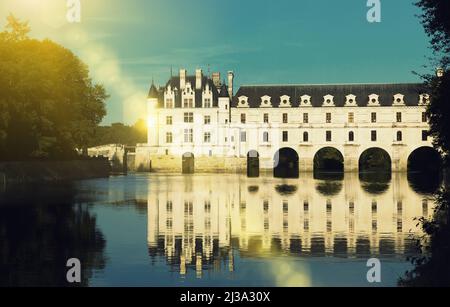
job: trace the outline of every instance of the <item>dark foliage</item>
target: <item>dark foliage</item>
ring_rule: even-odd
[[[107,96],[102,85],[94,84],[89,75],[88,67],[76,56],[69,50],[49,40],[37,40],[28,37],[29,27],[27,23],[22,23],[10,14],[5,31],[0,33],[0,160],[57,159],[72,159],[76,154],[75,149],[85,149],[95,130],[106,113],[105,104]]]

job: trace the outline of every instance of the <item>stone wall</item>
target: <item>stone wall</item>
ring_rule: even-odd
[[[134,162],[134,166],[129,163],[129,171],[144,172],[178,173],[182,173],[182,156],[162,155],[136,155]],[[201,156],[194,158],[195,173],[246,173],[247,169],[247,158],[227,157],[217,157]]]

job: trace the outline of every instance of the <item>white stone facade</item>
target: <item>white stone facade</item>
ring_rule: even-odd
[[[364,151],[371,148],[379,148],[387,152],[391,158],[393,171],[406,171],[408,159],[412,152],[421,147],[432,147],[432,140],[427,135],[429,125],[425,114],[429,96],[419,90],[419,84],[315,85],[242,86],[232,98],[227,94],[233,92],[232,86],[220,85],[197,70],[195,76],[188,76],[183,69],[178,77],[173,77],[164,88],[157,89],[153,84],[148,97],[149,115],[149,126],[148,143],[139,145],[136,152],[136,165],[156,167],[157,161],[172,160],[173,170],[181,169],[182,157],[187,154],[193,154],[196,162],[210,158],[223,159],[228,166],[224,166],[224,171],[230,171],[229,164],[244,170],[248,153],[258,152],[261,169],[273,169],[275,156],[281,148],[291,148],[298,154],[300,171],[312,171],[314,158],[318,151],[326,147],[335,148],[343,155],[345,171],[357,171],[359,159]],[[232,85],[234,74],[229,72],[227,81]]]

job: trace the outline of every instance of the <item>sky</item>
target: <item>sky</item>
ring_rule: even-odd
[[[88,64],[94,81],[104,85],[111,97],[107,101],[107,115],[102,123],[124,122],[131,125],[139,118],[145,118],[146,95],[152,80],[158,85],[164,85],[170,76],[172,68],[174,76],[181,68],[185,68],[193,75],[196,68],[202,68],[205,73],[219,71],[225,76],[230,69],[235,72],[235,90],[243,84],[304,84],[417,82],[421,79],[412,72],[429,72],[422,66],[428,63],[427,57],[431,55],[428,39],[416,15],[421,12],[413,4],[416,0],[381,0],[381,23],[371,23],[367,21],[367,0],[113,0],[81,0],[81,23],[69,23],[66,18],[68,0],[0,0],[0,28],[4,26],[7,15],[11,13],[24,20],[29,20],[32,29],[31,36],[40,39],[49,38],[70,49]]]

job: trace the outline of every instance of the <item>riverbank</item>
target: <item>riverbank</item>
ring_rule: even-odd
[[[108,160],[104,159],[90,159],[88,160],[60,161],[34,161],[12,162],[0,162],[0,186],[3,186],[7,184],[26,183],[45,182],[55,182],[68,181],[109,177],[111,168]]]

